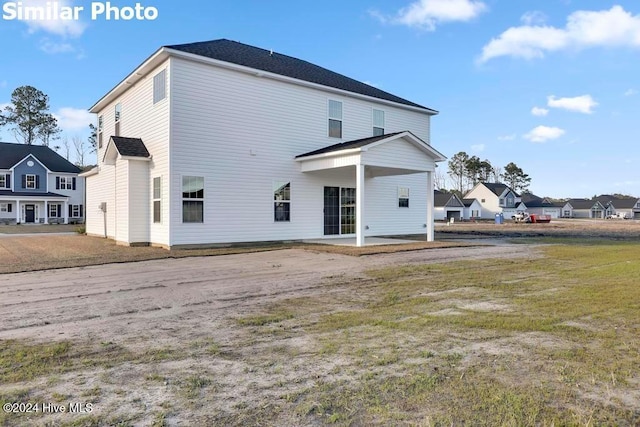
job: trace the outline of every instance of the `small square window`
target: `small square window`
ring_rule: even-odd
[[[403,208],[408,208],[409,206],[409,188],[399,187],[398,190],[398,207]]]
[[[30,174],[28,175],[26,175],[25,188],[28,189],[36,189],[36,175]]]

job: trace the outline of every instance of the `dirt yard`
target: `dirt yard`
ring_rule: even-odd
[[[27,413],[0,412],[0,425],[122,426],[225,425],[522,425],[639,425],[640,417],[640,323],[639,319],[640,245],[634,242],[557,245],[513,244],[495,239],[492,246],[433,249],[359,256],[327,252],[308,247],[218,256],[171,258],[0,275],[0,403],[28,403],[40,405],[38,411]],[[106,248],[91,253],[92,258],[110,251],[120,259],[155,248],[121,248],[102,240]],[[56,236],[91,243],[83,236]],[[51,412],[62,405],[66,413]]]

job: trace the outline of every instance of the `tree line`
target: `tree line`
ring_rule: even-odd
[[[493,183],[502,182],[517,192],[527,192],[532,178],[512,161],[502,168],[493,166],[489,160],[482,160],[476,156],[469,156],[466,152],[462,151],[452,156],[448,163],[448,170],[447,174],[452,185],[450,191],[454,192],[462,196],[477,184],[481,182]],[[442,190],[447,190],[446,177],[441,173],[436,176],[436,185]]]
[[[95,152],[95,126],[89,125],[91,132],[90,136],[87,140],[75,135],[70,142],[66,136],[61,138],[62,129],[58,126],[58,121],[50,111],[49,97],[43,92],[32,86],[27,85],[16,88],[12,93],[10,104],[0,111],[0,128],[9,126],[17,141],[30,145],[38,143],[52,148],[57,151],[64,149],[63,153],[68,161],[72,147],[75,152],[77,166],[85,166],[85,158],[89,152]],[[54,141],[61,140],[53,145]]]

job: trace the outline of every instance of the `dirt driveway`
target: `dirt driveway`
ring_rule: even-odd
[[[291,298],[319,292],[328,284],[365,279],[364,270],[385,266],[502,257],[533,257],[535,252],[530,245],[501,245],[485,247],[452,248],[357,257],[295,249],[213,257],[170,259],[0,275],[0,339],[14,338],[39,340],[88,339],[99,341],[137,341],[141,339],[172,344],[185,339],[185,334],[216,327],[216,323],[223,318],[243,315],[280,298]]]

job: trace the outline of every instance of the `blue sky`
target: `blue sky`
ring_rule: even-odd
[[[0,38],[3,42],[3,59],[0,63],[0,105],[9,102],[13,88],[31,84],[49,95],[52,109],[68,137],[87,135],[87,124],[94,119],[85,111],[161,45],[227,38],[304,59],[440,111],[432,121],[432,145],[449,157],[462,150],[502,167],[513,161],[532,177],[531,190],[538,195],[557,197],[588,197],[602,193],[624,193],[640,196],[638,111],[640,106],[640,3],[636,1],[546,0],[388,0],[307,2],[303,1],[213,1],[209,2],[146,0],[139,4],[157,9],[156,20],[107,20],[104,14],[91,18],[91,1],[59,0],[59,6],[84,6],[78,20],[40,22],[0,19]],[[8,128],[0,129],[2,141],[15,140]],[[135,7],[136,1],[121,0],[111,6]],[[46,5],[45,0],[23,0],[23,5]]]

